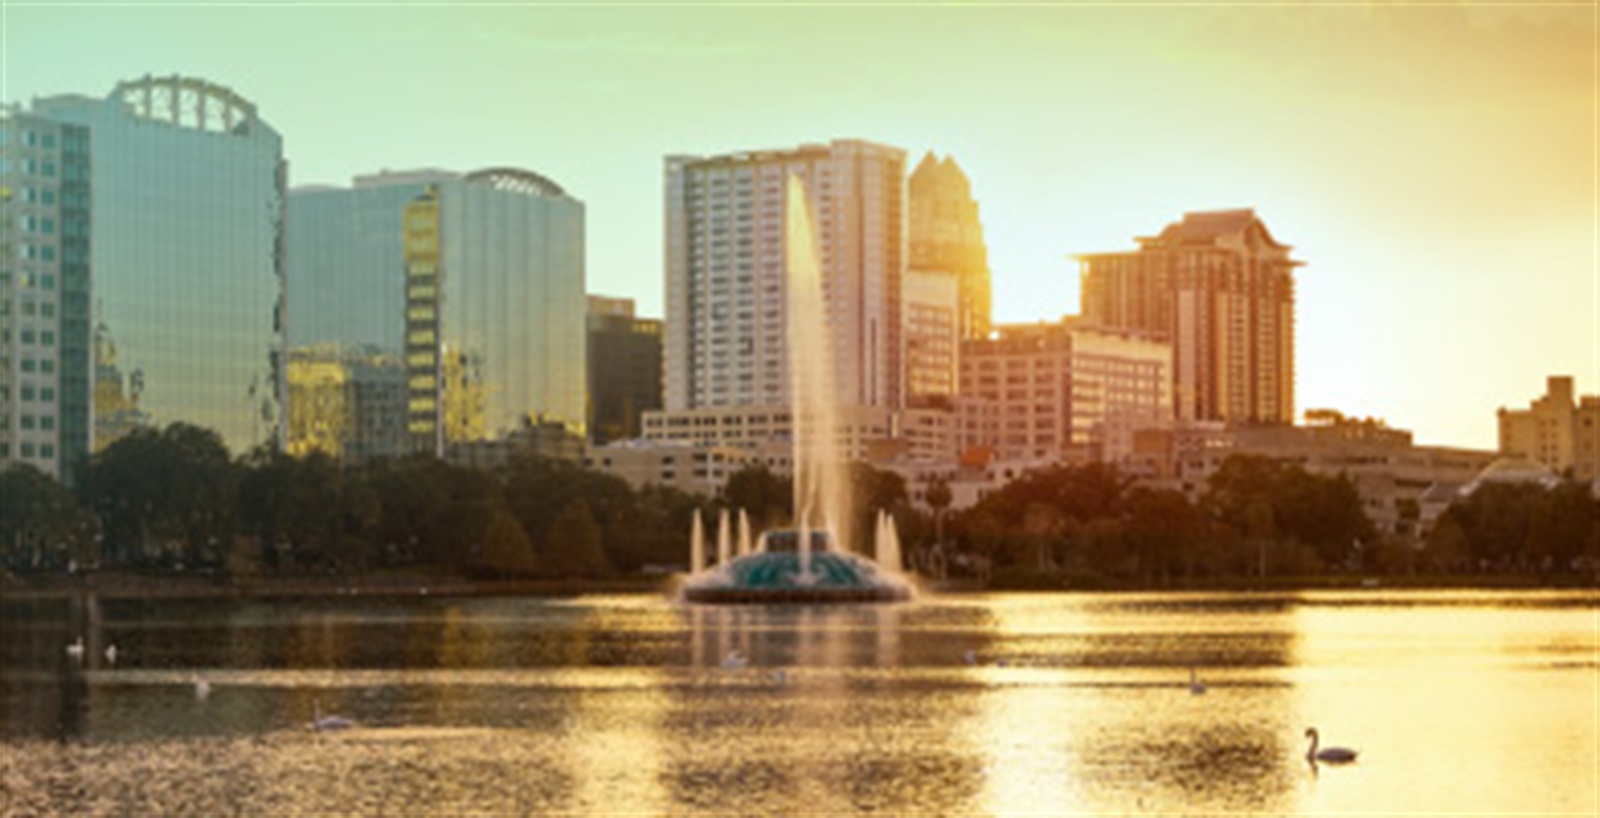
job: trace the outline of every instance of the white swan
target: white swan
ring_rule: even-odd
[[[1319,749],[1319,735],[1317,729],[1309,726],[1303,734],[1310,739],[1310,745],[1306,754],[1307,760],[1313,763],[1320,762],[1339,764],[1352,762],[1356,759],[1357,751],[1342,747],[1330,747]]]
[[[74,642],[65,647],[65,651],[68,657],[78,660],[83,658],[85,649],[83,636],[79,635]]]
[[[323,715],[320,708],[320,701],[314,700],[313,706],[314,710],[314,718],[310,725],[311,729],[316,732],[320,732],[344,730],[355,727],[356,723],[351,719],[341,716],[332,714],[328,715]]]
[[[744,669],[748,664],[748,660],[739,649],[735,648],[728,653],[721,663],[722,670],[737,670]]]
[[[1207,686],[1198,681],[1196,668],[1191,665],[1190,672],[1189,692],[1193,695],[1204,695],[1207,691]]]

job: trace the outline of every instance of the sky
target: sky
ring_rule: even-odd
[[[0,99],[16,103],[55,93],[107,94],[119,79],[176,73],[204,77],[242,93],[284,137],[292,184],[339,184],[380,168],[521,166],[550,177],[586,204],[588,291],[636,299],[641,315],[662,315],[662,157],[785,147],[855,137],[905,148],[910,168],[928,151],[952,155],[970,176],[988,239],[997,322],[1052,320],[1079,311],[1077,253],[1125,250],[1188,211],[1250,207],[1305,266],[1297,272],[1297,408],[1327,407],[1412,430],[1419,444],[1495,448],[1497,407],[1521,408],[1543,392],[1548,375],[1572,374],[1581,393],[1600,392],[1600,208],[1597,121],[1600,27],[1593,4],[1029,4],[968,3],[604,5],[322,3],[1,3]]]

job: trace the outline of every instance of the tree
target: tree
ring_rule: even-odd
[[[676,489],[657,485],[647,485],[633,494],[631,507],[606,536],[606,551],[614,568],[624,572],[635,572],[645,566],[688,565],[691,516],[701,505],[701,499]]]
[[[754,529],[761,530],[788,524],[792,519],[793,486],[791,478],[777,476],[760,463],[746,466],[728,477],[722,495],[727,505],[733,509],[746,511]]]
[[[348,572],[366,570],[372,561],[373,541],[382,510],[369,484],[358,474],[346,474],[332,458],[319,451],[300,458],[261,448],[246,458],[238,492],[240,530],[260,544],[262,563],[269,569],[292,567],[301,570]]]
[[[51,477],[30,464],[13,463],[0,473],[0,549],[5,567],[14,571],[64,570],[74,563],[87,567],[94,553],[94,540],[99,534],[99,521],[78,503],[71,493]]]
[[[1257,545],[1257,572],[1267,574],[1269,550],[1281,554],[1279,570],[1298,570],[1305,561],[1304,549],[1309,548],[1325,567],[1345,561],[1355,543],[1372,543],[1376,536],[1353,484],[1345,477],[1325,477],[1308,473],[1303,467],[1256,455],[1235,455],[1227,458],[1211,477],[1201,503],[1205,511]]]
[[[879,512],[884,511],[897,518],[904,516],[909,510],[909,498],[904,479],[896,473],[876,469],[865,463],[855,462],[850,465],[849,473],[853,502],[850,532],[841,532],[842,538],[854,537],[855,551],[871,554],[876,545],[871,539],[876,531],[875,523]]]
[[[484,548],[477,561],[477,568],[496,577],[526,576],[536,573],[538,566],[532,544],[519,523],[505,509],[496,509],[484,534]]]
[[[936,544],[942,544],[944,540],[943,524],[945,513],[953,501],[953,495],[947,482],[940,478],[936,478],[928,485],[924,497],[926,503],[932,509]]]
[[[1204,520],[1192,503],[1180,492],[1164,489],[1134,488],[1125,501],[1126,517],[1125,537],[1127,544],[1147,582],[1159,574],[1164,583],[1169,580],[1175,566],[1183,555],[1199,546],[1205,535]],[[1191,561],[1188,569],[1192,573],[1194,565]]]
[[[565,505],[549,529],[545,566],[552,575],[568,577],[596,577],[610,574],[610,566],[602,546],[600,528],[595,522],[587,502],[581,499],[576,499]]]
[[[105,527],[106,561],[113,564],[131,561],[169,565],[216,566],[231,543],[234,527],[236,471],[217,432],[180,422],[161,429],[139,428],[122,437],[91,459],[81,489],[86,504],[98,514]]]
[[[453,571],[468,568],[483,550],[485,532],[496,511],[506,506],[500,485],[493,475],[479,469],[454,465],[428,455],[419,455],[376,465],[366,474],[380,510],[373,542],[380,544],[383,559],[393,564],[426,564]]]

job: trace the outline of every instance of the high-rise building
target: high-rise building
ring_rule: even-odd
[[[91,190],[89,233],[93,249],[94,449],[104,448],[134,424],[183,421],[216,431],[234,452],[278,442],[281,427],[285,164],[279,135],[261,118],[254,104],[227,88],[195,77],[147,77],[120,83],[104,99],[66,94],[33,100],[32,111],[40,117],[87,130]]]
[[[599,446],[614,440],[638,438],[642,431],[641,418],[643,411],[659,409],[662,404],[662,324],[660,320],[635,317],[632,299],[596,297],[588,297],[588,381],[590,408],[589,428],[592,442]]]
[[[903,305],[907,404],[912,406],[947,400],[956,394],[960,340],[959,315],[959,280],[956,275],[942,271],[908,270],[905,277]]]
[[[51,475],[67,479],[90,447],[90,193],[89,135],[86,129],[13,110],[0,109],[0,278],[0,467],[12,462],[28,463]]]
[[[1502,409],[1498,411],[1499,451],[1502,456],[1531,459],[1558,474],[1569,473],[1578,480],[1593,482],[1600,478],[1600,396],[1590,395],[1577,396],[1572,376],[1552,376],[1547,379],[1547,394],[1532,401],[1526,410]]]
[[[996,327],[994,338],[964,342],[961,361],[961,412],[994,419],[992,440],[962,438],[963,450],[983,444],[1005,460],[1119,461],[1131,455],[1136,430],[1171,422],[1171,349],[1166,344],[1083,327],[1065,322]]]
[[[289,194],[290,253],[288,295],[288,337],[291,354],[332,350],[341,361],[371,375],[371,384],[403,383],[402,400],[374,399],[372,411],[397,413],[386,421],[360,420],[350,430],[405,428],[404,443],[384,433],[371,440],[394,451],[368,450],[367,457],[416,450],[473,458],[483,454],[467,449],[533,439],[556,427],[581,438],[585,428],[585,380],[584,207],[552,181],[524,169],[493,168],[464,174],[440,170],[385,172],[357,177],[350,188],[321,186],[296,189]],[[291,393],[289,428],[294,436],[314,428],[299,418],[333,404],[301,404],[299,399],[327,393],[309,389]],[[339,447],[347,452],[358,450],[352,439]]]
[[[836,140],[827,145],[805,145],[793,150],[738,153],[709,157],[668,157],[665,170],[666,264],[665,406],[668,411],[737,406],[787,406],[789,402],[787,303],[787,179],[797,177],[808,195],[820,266],[828,336],[833,341],[839,400],[842,404],[894,408],[903,400],[901,349],[901,287],[904,264],[904,151],[856,140]]]
[[[919,271],[940,271],[956,275],[959,283],[959,333],[962,340],[987,338],[991,327],[991,279],[978,204],[973,198],[968,178],[951,156],[938,160],[930,151],[916,167],[909,180],[909,268]]]
[[[1188,213],[1154,237],[1139,238],[1138,251],[1080,255],[1082,312],[1087,323],[1146,335],[1173,345],[1175,406],[1178,419],[1288,424],[1294,421],[1294,268],[1302,263],[1289,259],[1290,246],[1278,243],[1251,209]]]

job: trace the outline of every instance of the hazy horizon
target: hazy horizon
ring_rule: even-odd
[[[1146,7],[1066,6],[677,7],[129,6],[7,5],[0,98],[9,103],[58,93],[107,94],[118,80],[149,74],[194,74],[234,88],[283,136],[292,185],[337,184],[383,168],[522,166],[550,177],[587,205],[587,291],[636,299],[641,314],[662,315],[662,157],[671,154],[714,154],[855,137],[905,148],[910,168],[927,151],[954,156],[971,178],[990,251],[997,322],[1051,320],[1078,311],[1076,253],[1129,249],[1187,211],[1251,207],[1306,266],[1297,273],[1297,410],[1327,406],[1413,430],[1418,443],[1495,448],[1495,407],[1525,407],[1552,374],[1574,374],[1580,393],[1599,392],[1596,356],[1596,69],[1600,43],[1595,7]]]

